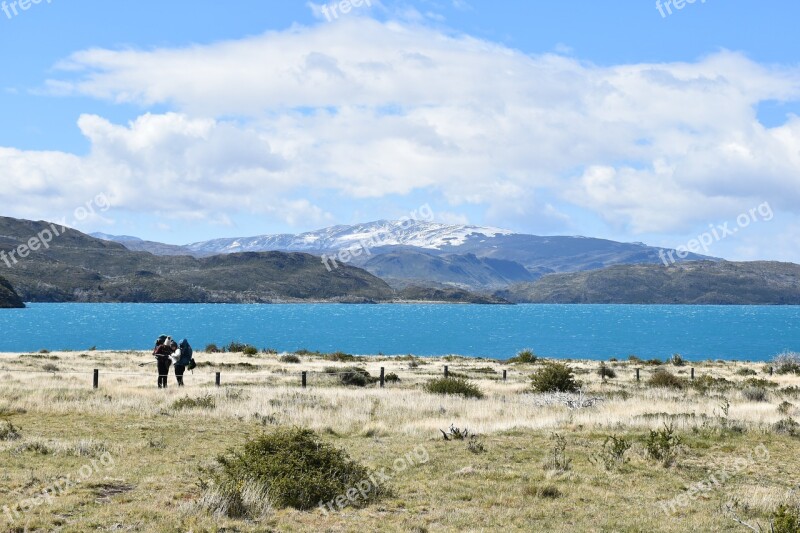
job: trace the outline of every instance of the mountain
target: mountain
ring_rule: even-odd
[[[521,234],[497,228],[446,224],[415,220],[397,221],[384,220],[364,224],[335,226],[301,234],[264,235],[255,237],[218,239],[179,246],[111,238],[132,249],[143,250],[159,255],[179,255],[186,253],[199,257],[211,255],[249,251],[267,251],[302,252],[334,258],[350,255],[350,264],[361,267],[399,287],[415,285],[450,286],[482,291],[495,290],[517,282],[532,281],[546,274],[598,269],[617,264],[661,263],[661,254],[668,250],[647,246],[641,243],[623,243],[601,239],[565,236],[540,236]],[[684,260],[715,259],[690,253]]]
[[[0,309],[17,308],[24,308],[25,306],[22,299],[20,297],[9,282],[0,276]]]
[[[35,238],[47,243],[24,259],[7,254],[10,265],[3,273],[25,301],[42,302],[261,302],[319,300],[352,302],[375,301],[392,301],[396,294],[386,283],[363,270],[347,265],[328,271],[318,258],[309,254],[276,252],[235,254],[207,258],[156,256],[149,253],[132,251],[120,244],[94,238],[72,229],[58,227],[46,222],[36,222],[0,217],[0,250],[11,251]]]
[[[89,234],[91,236],[98,239],[114,242],[122,244],[128,249],[134,251],[142,251],[161,256],[195,256],[190,250],[184,246],[167,244],[151,241],[143,240],[137,237],[127,236],[116,236],[98,232]]]
[[[699,261],[683,263],[668,267],[661,265],[619,265],[593,271],[547,275],[532,283],[518,284],[495,294],[516,303],[665,304],[733,304],[800,305],[800,265],[775,262],[755,262]]]

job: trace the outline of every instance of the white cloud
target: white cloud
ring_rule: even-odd
[[[381,22],[358,16],[310,27],[298,27],[240,40],[172,49],[79,51],[63,62],[58,77],[47,82],[52,91],[141,105],[172,107],[177,113],[144,115],[128,126],[114,125],[98,116],[82,116],[79,126],[93,144],[89,157],[29,152],[0,155],[0,170],[34,177],[28,186],[6,193],[17,198],[62,188],[49,172],[85,187],[109,178],[123,206],[140,210],[162,192],[180,195],[193,212],[209,217],[229,210],[258,211],[298,221],[282,207],[304,189],[362,200],[425,191],[443,195],[452,205],[473,204],[485,207],[488,218],[522,220],[529,215],[567,226],[570,220],[551,202],[538,203],[542,195],[591,211],[622,233],[682,231],[700,222],[722,219],[760,201],[769,201],[775,208],[796,212],[800,203],[800,118],[770,130],[757,121],[755,108],[763,100],[792,101],[800,99],[800,68],[761,65],[737,53],[722,51],[690,63],[636,64],[605,67],[554,54],[530,55],[470,36],[454,36],[415,23]],[[330,207],[295,202],[297,211],[318,221],[328,220]]]

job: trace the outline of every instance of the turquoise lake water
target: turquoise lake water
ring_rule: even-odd
[[[632,354],[645,358],[665,358],[676,352],[689,359],[726,359],[765,360],[786,349],[800,351],[800,307],[782,306],[648,306],[626,305],[530,305],[502,306],[456,305],[350,305],[322,304],[270,305],[94,304],[32,304],[25,310],[0,310],[0,351],[85,350],[95,345],[99,349],[150,349],[155,338],[163,332],[179,339],[187,337],[198,350],[210,343],[224,344],[232,340],[283,350],[307,349],[325,351],[341,350],[352,354],[412,354],[425,356],[451,354],[500,358],[512,357],[519,349],[530,347],[541,356],[565,358],[622,358]]]

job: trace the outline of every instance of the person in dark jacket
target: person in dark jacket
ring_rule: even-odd
[[[153,354],[156,358],[158,371],[158,388],[167,388],[167,381],[170,367],[172,363],[170,357],[173,353],[175,351],[171,345],[175,342],[169,337],[161,336],[156,343]]]
[[[171,358],[174,365],[174,370],[178,385],[180,387],[184,386],[183,377],[187,366],[191,365],[193,352],[187,339],[183,339]]]

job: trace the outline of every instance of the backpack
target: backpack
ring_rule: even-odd
[[[193,350],[190,345],[187,339],[183,339],[180,344],[180,359],[177,364],[184,366],[189,370],[193,370],[197,366],[193,358]]]

